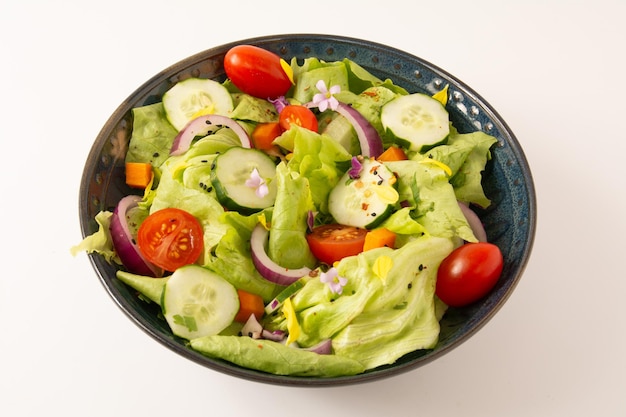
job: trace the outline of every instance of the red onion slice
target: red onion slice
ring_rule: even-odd
[[[233,119],[221,115],[211,114],[197,117],[189,122],[178,134],[174,140],[170,151],[170,155],[180,155],[184,153],[189,149],[194,138],[198,136],[205,136],[215,126],[222,126],[232,129],[237,135],[241,142],[241,146],[245,148],[251,148],[252,146],[249,135],[243,127]]]
[[[487,242],[487,237],[485,229],[480,219],[476,213],[466,204],[459,201],[458,203],[469,225],[478,241],[483,242]]]
[[[302,349],[305,350],[310,351],[319,354],[331,354],[332,352],[332,340],[330,339],[326,339],[313,346],[306,348]]]
[[[161,277],[163,274],[163,270],[146,260],[140,252],[138,247],[135,242],[129,228],[127,220],[127,215],[128,211],[136,206],[141,201],[141,197],[134,195],[128,195],[121,199],[115,209],[111,218],[110,229],[111,236],[114,248],[120,259],[129,272],[144,276]]]
[[[259,322],[254,314],[252,313],[242,328],[241,332],[242,336],[246,336],[250,337],[254,339],[261,339],[264,331],[262,326]]]
[[[362,155],[368,157],[378,157],[384,151],[382,141],[376,129],[356,110],[349,105],[340,102],[336,110],[336,111],[347,119],[353,126],[357,134],[359,141]]]
[[[269,340],[271,340],[277,342],[281,342],[285,340],[286,336],[285,332],[284,332],[280,330],[276,330],[272,331],[264,329],[262,332],[262,338]]]
[[[258,223],[252,233],[251,238],[251,255],[253,263],[260,274],[266,279],[277,284],[286,286],[309,274],[312,270],[306,266],[298,269],[290,269],[280,266],[270,259],[265,250],[265,244],[268,238],[269,233],[262,224]]]

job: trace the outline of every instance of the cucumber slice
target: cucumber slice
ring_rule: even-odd
[[[276,198],[277,191],[275,179],[276,173],[276,167],[274,161],[265,153],[256,149],[233,147],[216,157],[211,175],[211,180],[217,197],[221,204],[231,210],[235,210],[246,214],[250,214],[272,206]],[[256,168],[259,175],[265,182],[268,188],[268,193],[263,196],[257,195],[257,187],[246,184]]]
[[[213,80],[196,78],[190,78],[179,82],[164,94],[162,100],[166,116],[172,126],[180,131],[192,120],[199,116],[207,114],[215,114],[227,116],[232,112],[234,107],[232,97],[226,88],[221,84]]]
[[[397,97],[383,106],[381,112],[381,121],[384,128],[394,136],[399,139],[402,145],[408,145],[410,150],[422,152],[446,140],[450,131],[449,114],[441,102],[425,94],[416,93]]]
[[[370,229],[377,226],[390,215],[399,199],[399,195],[396,189],[396,178],[392,171],[382,163],[372,158],[363,160],[361,170],[358,178],[352,178],[349,171],[340,179],[329,195],[329,211],[337,223],[351,226]]]
[[[207,269],[197,265],[187,265],[176,270],[166,283],[163,291],[162,308],[164,316],[174,334],[185,339],[189,339],[218,334],[232,323],[239,309],[239,300],[236,288],[219,275]]]
[[[296,294],[299,290],[303,288],[307,282],[313,278],[306,276],[299,279],[288,286],[283,290],[271,301],[265,306],[265,310],[266,314],[270,314],[278,310],[283,304],[286,299]]]
[[[127,285],[134,289],[150,300],[159,305],[161,305],[163,291],[167,282],[169,277],[156,278],[134,274],[123,270],[118,270],[116,273],[116,277]]]

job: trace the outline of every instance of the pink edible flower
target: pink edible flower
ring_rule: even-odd
[[[325,111],[329,108],[332,110],[336,110],[339,104],[338,100],[332,95],[339,93],[341,89],[339,85],[334,85],[328,89],[326,85],[324,80],[320,80],[316,83],[316,87],[320,93],[314,95],[312,102],[314,106],[317,106],[321,112]]]
[[[336,294],[341,294],[344,286],[347,284],[347,278],[342,277],[338,275],[337,268],[333,267],[327,271],[321,273],[320,277],[320,281],[327,284],[332,292]]]
[[[246,180],[245,185],[251,188],[255,188],[255,194],[260,198],[265,197],[269,192],[268,186],[264,179],[260,175],[257,169],[254,168],[249,178]]]

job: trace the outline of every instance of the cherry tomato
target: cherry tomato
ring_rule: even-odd
[[[203,247],[203,230],[201,225],[195,217],[186,211],[175,208],[165,208],[150,214],[140,225],[137,236],[137,244],[142,254],[151,262],[167,271],[171,272],[182,266],[196,262],[201,254]]]
[[[288,64],[277,55],[267,50],[251,45],[238,45],[227,51],[224,60],[224,69],[228,78],[243,92],[261,99],[275,98],[286,94],[292,85],[291,74],[291,69]]]
[[[280,113],[279,120],[280,127],[285,131],[289,129],[294,124],[307,129],[317,132],[318,130],[318,122],[314,113],[307,107],[300,105],[286,105]]]
[[[484,242],[467,243],[456,249],[446,258],[441,263],[438,270],[436,288],[436,294],[443,302],[453,307],[462,307],[477,301],[488,293],[494,287],[500,276],[503,266],[503,257],[501,251],[496,245]]]
[[[314,256],[319,260],[329,265],[345,257],[355,255],[362,252],[367,230],[350,226],[335,224],[329,224],[316,227],[307,236],[309,247]]]

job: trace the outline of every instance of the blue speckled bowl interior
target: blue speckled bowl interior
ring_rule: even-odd
[[[223,361],[208,358],[186,347],[183,341],[173,336],[166,323],[159,315],[158,308],[137,298],[135,293],[115,278],[116,268],[97,255],[89,255],[93,266],[108,293],[127,316],[149,335],[173,351],[197,363],[213,370],[249,380],[287,386],[320,386],[362,383],[388,377],[417,368],[439,357],[464,342],[489,321],[509,297],[520,279],[531,253],[536,227],[536,199],[532,177],[523,152],[515,136],[493,108],[468,86],[445,71],[419,58],[388,46],[363,40],[337,36],[298,34],[253,38],[209,49],[177,63],[159,73],[136,90],[113,113],[97,137],[86,162],[79,194],[79,212],[83,235],[87,236],[98,229],[93,217],[101,210],[112,210],[122,196],[134,192],[124,184],[124,158],[132,128],[131,108],[160,101],[163,93],[180,80],[191,76],[225,80],[222,62],[226,51],[237,44],[253,44],[275,52],[289,61],[294,56],[300,59],[314,56],[328,61],[349,58],[382,79],[389,78],[409,91],[433,94],[448,83],[450,98],[447,106],[453,124],[461,133],[482,130],[498,139],[484,176],[484,188],[493,205],[479,213],[487,231],[489,240],[498,245],[503,252],[505,263],[501,278],[494,290],[483,300],[469,307],[448,310],[441,323],[442,331],[437,346],[431,350],[421,350],[405,355],[394,364],[371,370],[361,375],[332,378],[321,378],[278,376],[242,368]]]

